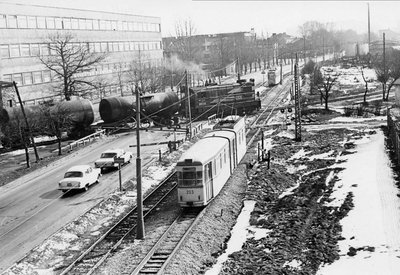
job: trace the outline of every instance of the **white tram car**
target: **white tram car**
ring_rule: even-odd
[[[279,69],[269,69],[268,72],[267,77],[268,75],[268,86],[274,86],[280,84],[281,78],[281,73]]]
[[[237,116],[230,116],[221,120],[214,128],[212,132],[208,133],[182,155],[176,166],[178,181],[178,198],[179,204],[183,207],[188,207],[205,206],[218,194],[245,154],[246,152],[245,121],[243,117]]]

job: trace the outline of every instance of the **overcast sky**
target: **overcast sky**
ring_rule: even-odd
[[[10,2],[85,9],[128,13],[142,15],[156,16],[161,18],[163,36],[175,35],[174,26],[177,21],[189,18],[193,21],[196,27],[196,34],[204,34],[243,31],[249,31],[252,27],[259,34],[286,32],[292,35],[298,35],[298,26],[309,20],[315,20],[321,22],[335,22],[335,29],[346,29],[351,28],[360,33],[367,32],[367,2],[362,1],[253,1],[239,0],[235,1],[197,0],[14,0],[0,0],[4,2]],[[400,33],[400,1],[370,1],[371,25],[372,32],[388,28]]]

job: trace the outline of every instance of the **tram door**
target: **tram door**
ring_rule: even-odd
[[[213,198],[214,193],[213,190],[213,186],[212,167],[212,162],[210,162],[205,165],[204,177],[205,175],[205,185],[206,201],[208,201],[212,198]]]

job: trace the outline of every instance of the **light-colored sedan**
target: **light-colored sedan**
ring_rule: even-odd
[[[83,189],[88,190],[89,186],[93,184],[98,182],[99,178],[101,175],[101,171],[97,168],[93,168],[89,165],[77,165],[79,166],[74,166],[69,169],[65,174],[63,179],[59,182],[59,190],[66,192],[73,189]]]

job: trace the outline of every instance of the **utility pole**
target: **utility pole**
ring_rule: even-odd
[[[369,3],[367,3],[368,7],[368,54],[370,51],[370,42],[371,44],[370,35],[370,14]]]
[[[384,76],[384,80],[385,82],[382,83],[383,87],[383,100],[385,100],[386,89],[386,79],[387,75],[386,68],[386,64],[385,47],[385,33],[383,33],[383,64]]]
[[[136,84],[136,131],[137,147],[136,170],[137,193],[137,224],[136,239],[144,239],[145,235],[144,225],[143,210],[143,205],[142,182],[142,169],[141,165],[140,146],[140,101],[139,90]]]
[[[13,85],[15,89],[19,102],[22,114],[23,114],[24,120],[26,125],[26,129],[28,134],[28,136],[31,141],[33,146],[36,159],[36,162],[39,162],[40,158],[38,154],[37,148],[28,122],[23,104],[20,96],[18,88],[15,81],[13,81]]]
[[[296,58],[294,72],[294,81],[295,101],[295,141],[301,141],[301,115],[300,96],[300,91],[298,77],[298,57],[296,52]]]
[[[325,60],[325,50],[324,52],[325,44],[324,35],[323,35],[322,39],[322,43],[323,47],[322,45],[323,55],[323,63]]]
[[[237,57],[237,75],[239,81],[240,79],[240,66],[239,57]]]
[[[185,71],[186,75],[186,90],[188,106],[189,125],[189,139],[193,138],[192,137],[191,134],[192,130],[191,113],[190,94],[188,83],[189,82],[188,79],[189,75],[187,70]]]

